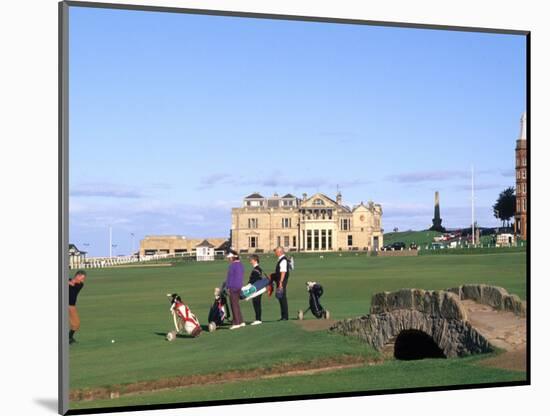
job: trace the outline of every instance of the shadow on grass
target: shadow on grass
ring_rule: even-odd
[[[179,338],[194,338],[190,335],[184,334],[177,334],[176,337]],[[165,332],[154,332],[155,335],[160,336],[164,338],[166,337],[167,333]]]

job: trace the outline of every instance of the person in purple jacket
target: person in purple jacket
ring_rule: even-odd
[[[244,269],[237,252],[233,250],[229,250],[228,255],[226,256],[229,262],[229,266],[226,280],[224,284],[225,287],[229,292],[231,310],[233,314],[233,324],[230,328],[231,330],[243,327],[246,325],[242,316],[239,303],[241,289],[243,285]]]

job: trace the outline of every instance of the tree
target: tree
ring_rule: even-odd
[[[514,216],[515,212],[516,201],[515,190],[513,187],[509,187],[500,193],[498,198],[496,202],[493,206],[493,210],[495,218],[501,220],[504,227],[506,221],[510,226],[510,219]]]

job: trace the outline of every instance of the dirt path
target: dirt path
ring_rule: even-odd
[[[480,361],[480,364],[484,366],[516,371],[526,371],[527,366],[526,357],[526,348],[516,350],[512,351],[507,351],[494,357],[490,358]]]
[[[489,306],[479,304],[472,301],[465,300],[461,302],[467,308],[469,321],[480,333],[488,339],[490,343],[496,347],[509,351],[515,351],[524,348],[526,344],[526,319],[518,316],[511,312],[496,311]]]
[[[305,331],[315,331],[328,330],[337,320],[330,319],[326,320],[327,319],[316,319],[314,318],[312,319],[299,320],[293,321]]]
[[[367,364],[377,364],[378,361],[367,362],[366,358],[355,356],[345,356],[327,358],[305,363],[285,364],[271,368],[265,368],[217,373],[166,378],[158,380],[146,381],[108,387],[77,389],[70,391],[70,401],[80,401],[99,400],[159,391],[169,389],[199,385],[206,385],[240,381],[281,377],[306,375],[352,368],[359,367]]]
[[[489,306],[484,305],[468,300],[463,300],[462,303],[466,307],[468,314],[468,319],[474,328],[486,338],[495,347],[505,350],[505,352],[495,357],[480,361],[481,365],[511,370],[522,371],[526,371],[526,318],[517,316],[511,312],[497,311]]]

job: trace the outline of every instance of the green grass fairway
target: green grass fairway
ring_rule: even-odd
[[[301,363],[323,358],[357,355],[366,358],[376,357],[377,353],[357,340],[322,331],[310,332],[304,330],[294,322],[275,322],[279,317],[278,301],[263,295],[263,325],[232,331],[221,329],[212,334],[204,333],[196,339],[180,338],[171,343],[164,341],[164,335],[172,326],[166,293],[178,292],[204,325],[213,299],[213,289],[224,280],[227,263],[220,261],[203,263],[181,262],[171,267],[134,267],[91,270],[78,302],[82,325],[77,337],[78,343],[70,347],[70,389],[102,387],[186,375],[220,373],[225,371],[277,366],[278,363]],[[484,283],[502,286],[524,298],[526,286],[526,252],[510,252],[501,254],[418,256],[414,257],[373,257],[352,253],[324,255],[322,259],[317,255],[296,255],[296,268],[289,282],[289,304],[291,316],[308,305],[304,282],[317,279],[326,288],[322,303],[336,319],[362,315],[368,312],[372,294],[379,291],[413,287],[441,289],[467,283]],[[518,380],[525,378],[525,374],[481,367],[475,364],[477,357],[463,359],[399,362],[391,360],[382,364],[318,374],[313,384],[311,376],[298,376],[169,390],[104,401],[71,402],[71,408],[239,398],[346,391]],[[241,305],[246,322],[253,320],[252,303],[242,301]],[[262,257],[262,265],[267,272],[274,268],[274,256]],[[306,319],[315,319],[309,314]]]
[[[414,231],[392,232],[384,234],[384,245],[391,244],[397,242],[404,242],[408,247],[411,243],[415,243],[418,245],[423,247],[432,243],[434,237],[442,235],[442,233],[434,231],[425,230],[423,231]]]
[[[128,396],[113,400],[99,400],[92,402],[79,402],[73,408],[84,408],[117,406],[150,405],[168,403],[236,399],[254,399],[262,397],[269,397],[331,393],[362,392],[360,391],[446,386],[454,386],[462,384],[525,381],[524,373],[482,367],[476,363],[481,357],[469,357],[461,359],[437,360],[430,359],[413,362],[404,362],[390,361],[382,365],[366,366],[349,370],[341,370],[315,375],[292,376],[269,379],[262,379],[251,382],[229,382],[224,384],[199,386]]]

